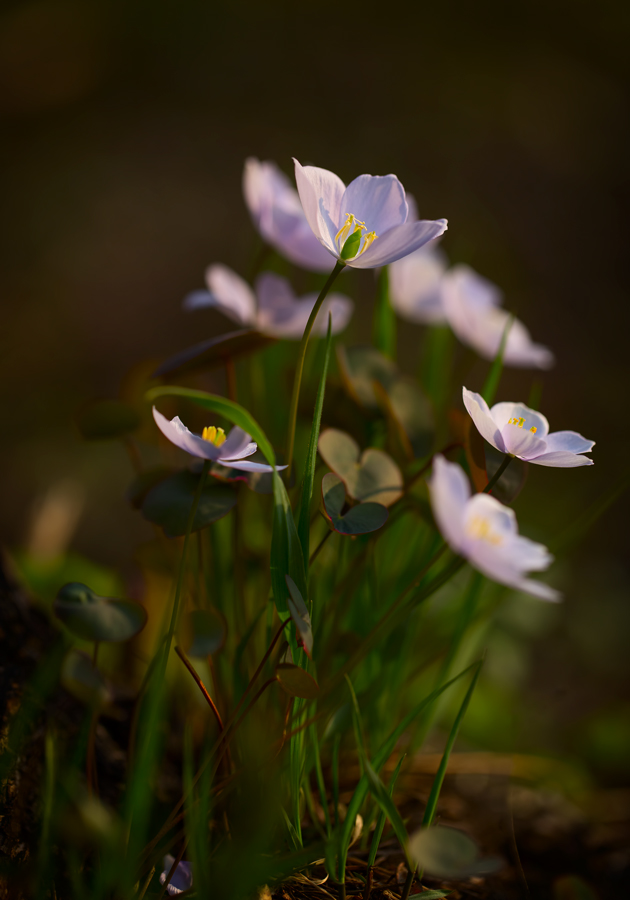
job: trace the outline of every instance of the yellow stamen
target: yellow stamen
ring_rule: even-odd
[[[530,432],[534,434],[537,432],[537,428],[536,426],[532,426],[529,430],[530,430]]]
[[[379,236],[373,231],[365,235],[363,245],[361,249],[357,255],[361,254],[367,250],[370,246]]]
[[[202,438],[218,447],[222,446],[226,439],[226,435],[223,428],[218,428],[214,425],[209,427],[204,427],[202,434]]]
[[[352,229],[353,224],[355,223],[355,218],[353,214],[349,213],[346,216],[346,221],[342,227],[340,228],[335,237],[335,242],[339,245],[343,246],[347,237]]]
[[[469,522],[466,530],[471,537],[484,540],[492,544],[497,545],[502,544],[503,538],[493,533],[487,520],[478,515]]]
[[[514,417],[509,420],[508,424],[511,424],[516,426],[522,428],[526,420],[525,418],[520,418]]]

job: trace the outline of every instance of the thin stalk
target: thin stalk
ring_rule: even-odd
[[[332,529],[329,529],[318,545],[313,552],[309,560],[309,567],[313,563],[316,558],[326,542],[333,532]]]
[[[316,317],[332,285],[345,266],[345,263],[338,261],[323,287],[317,299],[307,322],[301,341],[298,353],[298,357],[291,401],[287,439],[287,448],[286,461],[288,466],[287,470],[287,480],[290,476],[292,464],[298,404],[305,357],[309,339]]]
[[[231,727],[248,693],[259,675],[272,652],[277,642],[281,636],[286,626],[291,620],[289,619],[282,623],[271,642],[260,663],[254,674],[251,678],[242,696],[233,712],[227,725],[228,729]]]
[[[184,664],[196,683],[211,709],[219,726],[220,731],[224,732],[224,726],[218,709],[209,693],[205,687],[200,677],[179,646],[175,646],[175,651]]]
[[[483,493],[490,493],[508,467],[514,457],[508,454],[507,453],[501,464],[486,486],[483,490]]]

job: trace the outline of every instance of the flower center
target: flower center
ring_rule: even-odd
[[[515,425],[516,427],[523,428],[526,421],[526,419],[522,417],[514,417],[509,420],[507,424],[511,425]],[[534,434],[538,431],[536,426],[529,427],[529,431]]]
[[[201,438],[218,447],[222,446],[226,440],[226,435],[223,428],[218,428],[214,426],[204,427]]]
[[[375,232],[368,232],[365,223],[359,220],[352,214],[348,212],[344,225],[340,228],[335,237],[335,241],[341,260],[353,259],[365,252],[369,247],[378,237]]]
[[[503,537],[494,533],[488,520],[480,516],[474,516],[466,526],[466,530],[469,536],[475,539],[479,539],[484,540],[494,545],[500,545],[503,541]]]

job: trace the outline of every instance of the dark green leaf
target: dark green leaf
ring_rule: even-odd
[[[181,643],[188,656],[195,658],[205,658],[217,652],[223,647],[227,630],[225,618],[216,608],[193,610],[183,618]]]
[[[82,409],[77,417],[77,423],[82,436],[88,440],[104,440],[120,438],[135,430],[140,425],[140,417],[137,411],[126,402],[115,400],[102,400],[91,403]]]
[[[133,480],[126,492],[126,498],[132,505],[135,509],[140,509],[149,490],[170,476],[174,474],[175,470],[171,468],[161,466],[146,470],[138,474]]]
[[[343,515],[340,515],[346,500],[345,486],[339,477],[333,473],[327,473],[322,480],[322,500],[326,514],[334,530],[345,535],[365,534],[376,530],[384,524],[389,515],[386,507],[379,503],[361,503],[351,508]]]
[[[120,642],[128,640],[142,630],[147,620],[145,608],[135,601],[103,597],[96,594],[86,585],[78,582],[72,582],[63,586],[59,591],[53,605],[55,614],[75,636],[85,640],[97,642]]]
[[[219,415],[238,426],[251,435],[258,445],[270,465],[275,465],[275,456],[271,446],[263,431],[251,415],[240,405],[228,399],[201,391],[177,386],[163,386],[149,390],[146,395],[147,401],[151,403],[161,397],[168,396],[180,397],[188,400],[203,408]]]
[[[293,579],[287,574],[285,578],[289,592],[288,605],[289,611],[294,622],[299,636],[300,641],[310,659],[312,657],[313,639],[311,621],[309,613],[303,598]]]
[[[275,342],[276,339],[251,329],[244,329],[224,334],[216,338],[201,342],[169,358],[156,369],[151,377],[177,376],[196,371],[213,369],[225,364],[227,361],[256,352]]]
[[[283,688],[289,695],[305,699],[316,699],[319,694],[319,688],[317,684],[310,674],[296,665],[291,663],[280,663],[276,668],[276,674],[280,683]]]
[[[177,537],[185,534],[189,515],[192,507],[199,477],[186,470],[182,470],[161,482],[148,492],[142,505],[142,513],[147,520],[162,527],[167,537]],[[227,485],[212,483],[205,486],[201,495],[194,521],[192,531],[197,531],[228,514],[235,505],[237,498],[235,491]]]
[[[307,597],[307,592],[303,553],[285,485],[275,471],[273,476],[274,492],[274,505],[270,563],[272,589],[277,610],[282,618],[287,618],[289,610],[287,601],[289,596],[285,576],[289,573],[303,597]]]

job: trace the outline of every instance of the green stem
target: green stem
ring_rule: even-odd
[[[204,463],[188,518],[180,562],[170,625],[168,630],[164,652],[164,660],[168,659],[174,634],[176,630],[179,618],[182,591],[189,543],[198,507],[211,463],[207,459]]]
[[[483,493],[490,493],[508,467],[514,457],[508,454],[507,454],[499,467],[486,486],[483,490]]]
[[[287,479],[290,475],[292,463],[299,396],[307,346],[312,328],[318,313],[334,281],[345,266],[343,262],[338,261],[323,287],[311,312],[300,343],[294,383],[290,409],[289,424],[287,439],[287,452],[286,456],[287,470]]]

